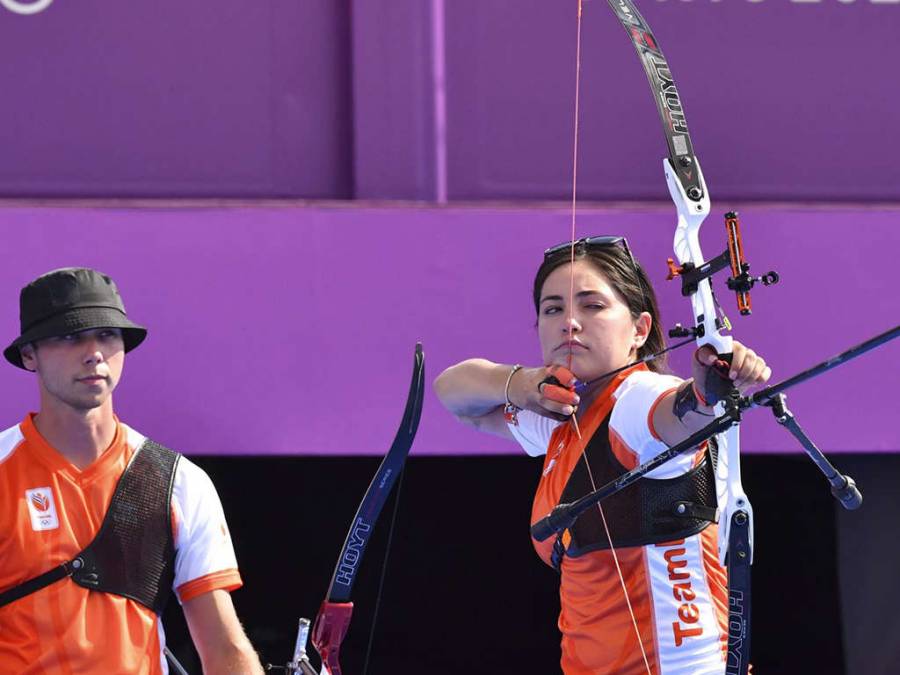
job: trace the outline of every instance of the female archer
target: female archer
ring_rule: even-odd
[[[532,523],[542,519],[560,502],[571,502],[633,468],[708,424],[715,413],[711,402],[732,386],[742,393],[769,380],[771,372],[762,357],[735,341],[730,367],[707,346],[697,350],[692,361],[692,379],[684,380],[666,373],[663,338],[654,290],[622,237],[593,237],[547,249],[534,281],[533,294],[543,365],[530,368],[471,358],[445,370],[433,384],[441,401],[460,421],[518,442],[530,456],[546,455],[533,504]],[[713,472],[715,443],[705,444],[664,464],[583,515],[558,537],[533,543],[542,560],[560,571],[562,671],[567,675],[627,674],[720,674],[724,672],[727,608],[727,578],[717,558],[716,498]]]

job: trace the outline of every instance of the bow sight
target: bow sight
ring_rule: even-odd
[[[750,266],[745,259],[738,215],[736,212],[727,212],[725,216],[726,231],[728,236],[728,247],[723,253],[697,266],[690,262],[677,265],[672,257],[667,259],[669,271],[666,279],[670,280],[681,276],[682,284],[682,295],[688,297],[697,292],[699,283],[726,267],[730,267],[732,274],[726,281],[728,288],[736,293],[738,307],[741,315],[750,315],[752,310],[750,292],[757,282],[767,286],[776,284],[780,278],[777,272],[771,271],[759,277],[752,276],[749,272]],[[702,337],[704,330],[701,322],[694,328],[684,328],[680,323],[668,332],[670,337]],[[715,303],[722,320],[716,319],[717,327],[731,329],[730,324],[716,299]]]

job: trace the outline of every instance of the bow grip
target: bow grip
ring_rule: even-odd
[[[718,359],[712,366],[707,369],[703,384],[703,395],[707,404],[712,406],[728,397],[730,393],[734,388],[733,382],[729,376],[730,367],[733,355],[730,353],[718,355]]]

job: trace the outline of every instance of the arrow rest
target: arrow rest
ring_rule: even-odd
[[[676,323],[674,327],[667,332],[670,338],[692,338],[701,337],[705,332],[702,324],[692,328],[686,328],[680,323]]]

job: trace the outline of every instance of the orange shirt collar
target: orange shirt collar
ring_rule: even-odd
[[[109,446],[97,459],[84,469],[80,470],[42,436],[34,424],[34,417],[38,414],[30,411],[20,425],[21,430],[26,441],[25,445],[34,457],[52,471],[66,473],[74,480],[81,482],[92,480],[104,474],[114,468],[127,446],[125,433],[122,425],[116,416],[116,430],[112,441]]]
[[[562,442],[574,446],[574,451],[580,453],[601,423],[609,413],[614,403],[613,395],[616,390],[625,379],[635,372],[649,370],[645,363],[640,363],[615,375],[591,403],[589,407],[582,416],[578,418],[578,422],[581,439],[578,438],[571,421],[565,422],[557,427],[549,445],[554,446]]]

